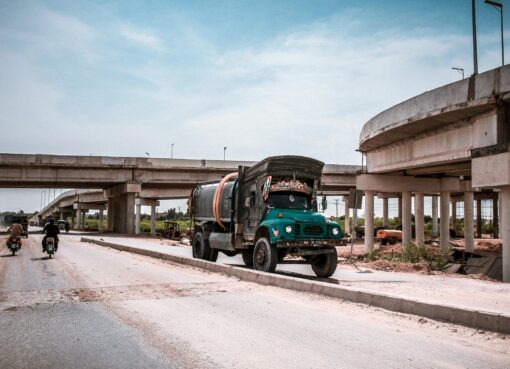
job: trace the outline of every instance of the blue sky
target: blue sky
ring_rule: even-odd
[[[1,152],[131,156],[169,157],[172,142],[176,158],[221,159],[226,145],[228,159],[259,160],[271,155],[292,154],[311,156],[329,163],[359,164],[361,159],[356,152],[361,127],[370,118],[390,106],[423,92],[460,79],[460,74],[452,70],[452,66],[464,68],[468,77],[472,72],[471,0],[427,1],[304,1],[6,1],[0,0],[0,128],[5,132],[14,127],[20,138],[2,141]],[[479,72],[491,69],[500,65],[499,13],[478,0]],[[0,211],[9,206],[5,195],[9,191],[1,190]],[[21,205],[34,211],[40,202],[39,191],[32,206]]]

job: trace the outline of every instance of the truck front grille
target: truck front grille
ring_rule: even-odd
[[[308,236],[317,236],[322,235],[323,231],[322,227],[319,225],[307,225],[304,227],[304,231],[303,233]]]
[[[294,224],[294,236],[298,237],[299,236],[300,236],[301,229],[301,225],[299,223],[295,223],[297,224]]]

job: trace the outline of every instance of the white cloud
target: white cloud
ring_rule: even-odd
[[[163,41],[152,32],[153,31],[139,29],[131,25],[125,24],[119,27],[119,31],[120,35],[129,41],[146,48],[158,51],[164,51],[165,49]]]

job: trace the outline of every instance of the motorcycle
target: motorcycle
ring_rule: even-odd
[[[12,237],[8,242],[7,246],[10,251],[11,251],[13,256],[20,250],[21,246],[21,239],[18,235],[18,237]]]
[[[46,240],[46,252],[47,252],[50,259],[52,258],[52,254],[54,254],[56,250],[55,245],[55,239],[52,237],[48,237]]]

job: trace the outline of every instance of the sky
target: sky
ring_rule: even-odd
[[[451,67],[464,68],[466,77],[472,74],[471,0],[381,0],[348,1],[344,0],[170,1],[20,1],[0,0],[0,129],[11,134],[2,140],[0,152],[79,155],[136,156],[170,157],[172,144],[174,158],[222,159],[225,146],[227,159],[258,161],[268,156],[291,154],[310,156],[328,163],[361,165],[361,158],[357,151],[360,130],[370,118],[393,105],[426,91],[458,80],[462,76]],[[481,0],[476,0],[479,72],[498,67],[501,62],[499,13]],[[14,209],[37,210],[41,202],[41,190],[2,190],[0,194],[0,211]]]

